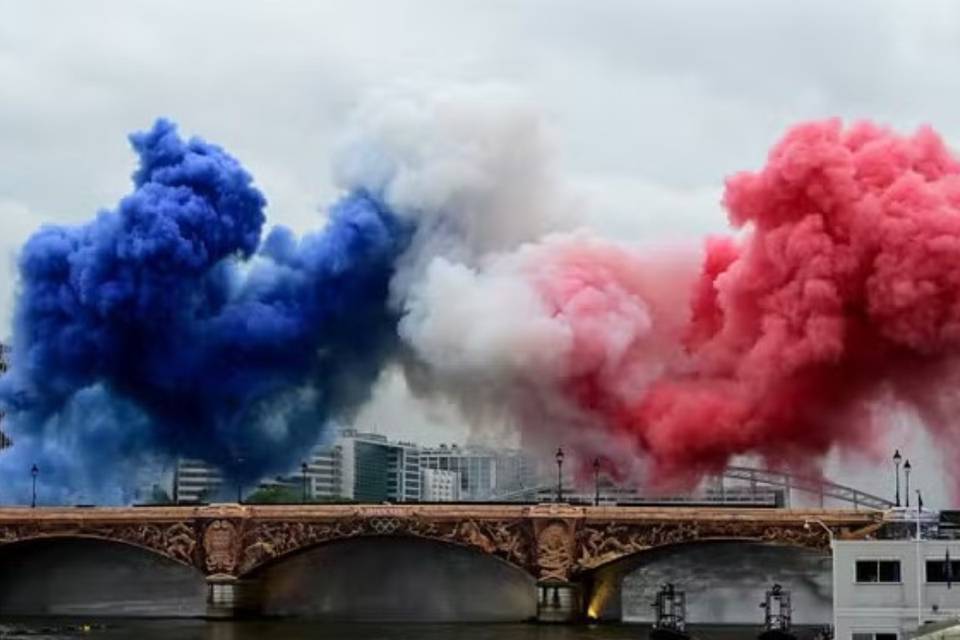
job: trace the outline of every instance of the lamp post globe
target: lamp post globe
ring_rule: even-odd
[[[902,458],[898,448],[893,455],[893,459],[895,466],[895,507],[901,507],[900,494],[900,466]]]
[[[904,506],[908,508],[910,507],[910,475],[912,467],[909,459],[906,459],[903,465],[904,477],[905,484],[904,491]]]

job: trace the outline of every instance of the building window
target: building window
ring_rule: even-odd
[[[882,632],[878,633],[870,632],[867,633],[857,632],[852,634],[852,640],[898,640],[898,633]]]
[[[950,582],[956,582],[960,574],[960,560],[950,560],[948,573],[948,569],[946,559],[941,560],[926,560],[926,581],[932,583],[944,583],[948,582],[948,577]]]
[[[898,583],[901,581],[900,560],[858,560],[856,563],[856,583]]]

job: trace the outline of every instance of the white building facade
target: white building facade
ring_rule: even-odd
[[[494,496],[497,485],[497,456],[495,452],[482,448],[440,445],[439,447],[421,449],[420,463],[422,468],[456,472],[460,478],[460,494],[462,500],[486,500]]]
[[[445,446],[424,449],[413,443],[392,441],[383,435],[346,429],[341,431],[333,442],[317,446],[306,461],[306,471],[299,465],[285,476],[269,480],[266,485],[280,483],[298,487],[306,483],[307,499],[311,501],[353,501],[370,503],[432,501],[478,501],[494,499],[508,491],[537,485],[536,466],[532,458],[517,450],[497,450],[474,447]],[[181,459],[174,475],[172,498],[179,503],[192,503],[232,498],[234,489],[224,486],[224,476],[217,468],[198,460]]]
[[[342,432],[336,443],[340,450],[339,462],[340,498],[362,502],[406,502],[421,500],[421,480],[420,451],[414,444],[387,441],[386,436],[347,430]]]
[[[200,460],[182,459],[178,461],[173,480],[173,501],[179,503],[196,503],[205,502],[217,496],[220,492],[224,482],[224,477],[219,469]]]
[[[461,485],[460,474],[454,471],[435,469],[422,469],[421,474],[422,502],[454,502],[460,500],[460,489]]]
[[[307,465],[307,477],[308,497],[313,501],[335,500],[341,497],[342,448],[338,445],[317,447],[312,453]]]
[[[836,640],[905,640],[923,623],[952,620],[960,616],[960,540],[937,540],[896,539],[856,541],[834,540],[833,545],[834,618]]]

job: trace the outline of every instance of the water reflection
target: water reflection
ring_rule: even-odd
[[[163,620],[116,620],[100,621],[68,619],[0,620],[0,639],[7,640],[172,640],[648,640],[648,627],[639,625],[558,626],[527,624],[393,624],[371,623],[332,623],[256,620],[245,621]],[[746,640],[757,637],[757,626],[693,626],[691,630],[699,640]],[[808,630],[801,638],[811,638],[814,631]]]

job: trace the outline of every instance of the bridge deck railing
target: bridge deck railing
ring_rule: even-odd
[[[719,489],[714,489],[705,496],[662,496],[650,497],[638,495],[635,489],[624,487],[603,490],[600,501],[606,503],[628,504],[632,503],[687,504],[704,503],[738,505],[760,505],[762,501],[755,490],[757,485],[780,488],[785,491],[785,502],[790,503],[790,491],[795,490],[817,496],[821,507],[827,498],[850,504],[856,509],[886,510],[894,507],[894,503],[888,499],[821,478],[747,467],[731,466],[716,477],[720,481]],[[497,501],[533,501],[556,494],[556,485],[544,485],[525,488],[496,496]],[[746,493],[739,492],[723,485],[723,479],[746,481],[754,491]],[[578,502],[592,502],[592,496],[582,495],[563,486],[564,495]],[[765,501],[762,506],[786,506],[782,504],[775,504],[772,496],[768,505]]]

